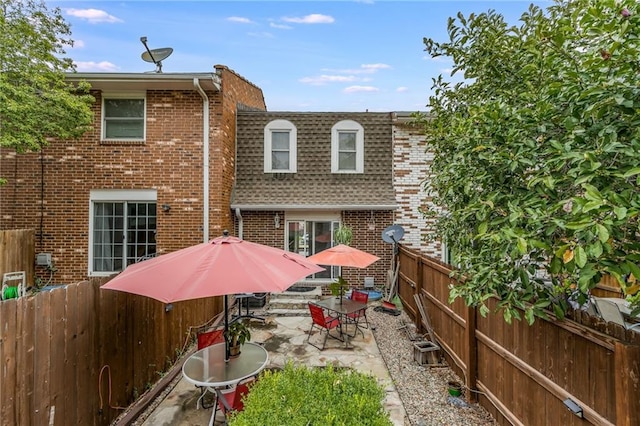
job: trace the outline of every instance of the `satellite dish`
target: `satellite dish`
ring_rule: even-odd
[[[141,58],[146,62],[155,63],[156,67],[155,73],[162,73],[162,62],[160,62],[170,56],[174,49],[168,47],[155,49],[150,50],[147,45],[147,37],[142,36],[140,40],[147,50],[141,54]]]
[[[389,243],[393,244],[397,244],[401,240],[404,235],[404,229],[399,225],[395,224],[385,228],[382,232],[382,237],[383,241]]]

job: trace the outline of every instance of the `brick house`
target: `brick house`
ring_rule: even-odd
[[[383,229],[394,223],[394,212],[397,207],[393,184],[393,158],[392,113],[286,112],[238,111],[236,178],[231,203],[235,216],[235,233],[245,239],[282,248],[309,256],[332,246],[334,232],[341,223],[353,228],[352,246],[376,255],[382,259],[365,269],[342,268],[342,275],[352,286],[365,287],[365,277],[368,285],[381,286],[385,284],[392,257],[392,246],[382,241],[381,234]],[[337,278],[338,268],[327,268],[327,271],[310,276],[305,280],[305,284],[324,284]]]
[[[239,108],[265,110],[262,90],[224,66],[217,65],[212,73],[80,73],[67,75],[70,81],[85,80],[92,85],[94,121],[93,129],[78,140],[54,141],[37,153],[19,154],[5,148],[0,151],[0,173],[9,182],[0,188],[0,229],[32,228],[36,230],[36,253],[50,253],[53,263],[52,267],[38,266],[35,273],[46,282],[51,279],[52,284],[76,282],[91,276],[111,275],[141,257],[175,250],[215,238],[226,228],[232,229],[234,221],[229,204],[234,177],[236,114]]]

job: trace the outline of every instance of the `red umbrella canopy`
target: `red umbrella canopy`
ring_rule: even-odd
[[[355,248],[343,244],[339,244],[308,257],[307,260],[317,264],[323,265],[340,266],[361,268],[365,268],[380,259],[379,257]]]
[[[325,269],[299,255],[272,247],[250,242],[232,236],[223,236],[206,243],[199,244],[132,265],[100,288],[118,290],[149,297],[165,303],[238,293],[276,292],[283,291],[304,277]]]

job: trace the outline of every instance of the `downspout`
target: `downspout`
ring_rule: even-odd
[[[203,100],[203,222],[202,226],[203,230],[203,242],[208,242],[209,238],[209,190],[210,184],[209,167],[210,169],[209,154],[210,149],[209,142],[209,99],[207,95],[200,85],[198,78],[194,78],[193,81],[194,86],[201,96]]]
[[[243,237],[243,219],[242,217],[240,208],[236,208],[235,211],[236,216],[238,219],[238,238],[242,239]]]

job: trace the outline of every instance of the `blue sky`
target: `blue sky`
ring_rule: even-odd
[[[145,49],[139,38],[146,35],[149,49],[172,47],[174,53],[163,62],[163,72],[210,72],[216,64],[226,65],[262,89],[269,111],[425,111],[433,77],[450,74],[451,63],[444,60],[433,61],[424,51],[423,37],[445,42],[447,19],[461,11],[466,15],[494,9],[514,25],[529,5],[528,1],[379,1],[374,0],[314,1],[97,1],[47,0],[48,7],[59,7],[71,28],[76,45],[67,52],[81,72],[153,72],[155,65],[142,61],[141,56]]]

